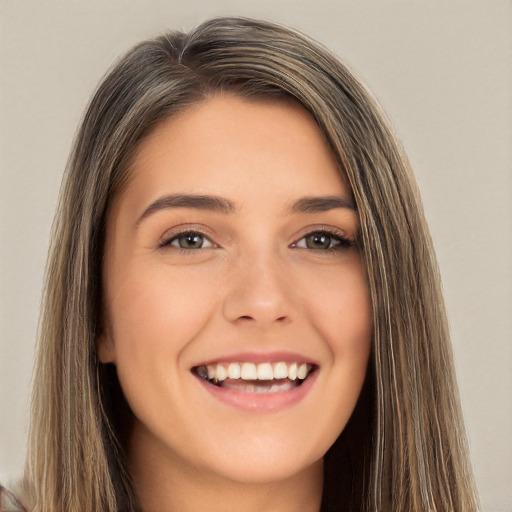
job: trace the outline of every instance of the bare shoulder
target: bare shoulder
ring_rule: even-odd
[[[14,492],[8,488],[0,484],[0,512],[28,512],[26,508],[23,505],[20,500]]]

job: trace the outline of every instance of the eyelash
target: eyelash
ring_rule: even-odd
[[[326,253],[339,252],[347,249],[355,245],[355,241],[347,238],[334,230],[322,229],[318,229],[307,233],[298,240],[289,246],[293,248],[304,249]],[[173,233],[159,244],[159,248],[166,249],[171,247],[175,250],[186,253],[198,251],[202,249],[217,246],[207,235],[199,230],[184,230],[184,231]],[[303,240],[315,235],[320,236],[330,237],[329,247],[322,249],[307,247],[299,247],[298,244]],[[175,245],[172,243],[185,236],[200,236],[203,240],[201,247],[195,248],[186,248]],[[209,242],[210,245],[206,247],[202,246],[205,240]],[[337,245],[330,246],[333,241]]]
[[[203,238],[203,241],[207,240],[213,248],[215,245],[206,234],[199,230],[195,229],[189,229],[180,232],[174,233],[167,237],[159,244],[159,248],[166,249],[172,248],[174,250],[180,251],[186,253],[194,252],[203,249],[203,244],[198,248],[184,248],[173,244],[173,242],[178,240],[183,237],[190,236],[199,236]]]
[[[329,253],[342,251],[354,246],[355,244],[354,240],[352,240],[342,235],[334,230],[322,229],[318,229],[308,233],[301,237],[298,241],[293,243],[291,246],[296,248],[303,249],[307,249],[320,252]],[[313,236],[324,236],[330,238],[330,245],[333,241],[336,245],[328,247],[324,249],[317,249],[309,247],[298,247],[299,242]]]

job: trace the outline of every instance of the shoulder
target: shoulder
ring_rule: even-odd
[[[0,512],[28,512],[14,492],[0,484]]]

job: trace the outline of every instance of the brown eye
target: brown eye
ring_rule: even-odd
[[[322,251],[341,250],[349,247],[353,245],[352,241],[338,234],[327,231],[315,231],[306,235],[292,246],[296,248],[307,249]]]
[[[187,249],[200,249],[203,245],[204,239],[202,235],[189,233],[191,234],[186,234],[181,236],[176,239],[180,248]]]
[[[332,242],[332,238],[329,234],[323,233],[313,233],[305,237],[306,247],[310,249],[327,249],[331,247]]]

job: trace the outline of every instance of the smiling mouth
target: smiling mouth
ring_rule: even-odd
[[[301,385],[315,369],[314,365],[303,362],[268,362],[256,364],[249,362],[220,363],[201,365],[193,368],[193,372],[202,379],[218,387],[249,393],[276,393],[290,390]]]

